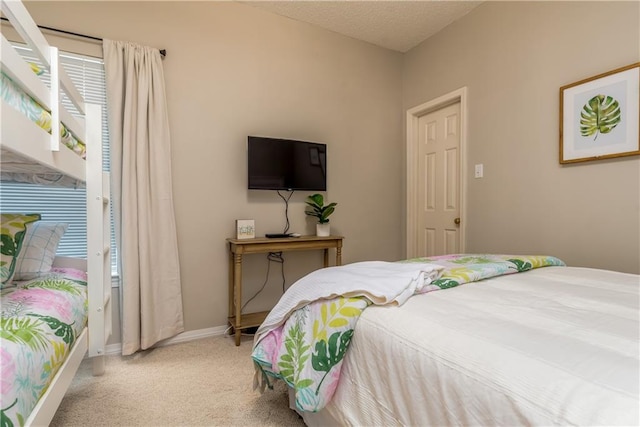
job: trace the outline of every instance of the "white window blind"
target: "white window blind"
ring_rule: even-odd
[[[70,224],[60,243],[58,255],[82,258],[87,257],[86,202],[86,192],[84,188],[80,189],[2,182],[0,186],[1,210],[7,212],[40,213],[43,221],[62,222]],[[60,52],[60,62],[87,103],[101,104],[102,111],[103,170],[109,171],[109,139],[107,121],[106,94],[104,67],[102,59],[64,52]],[[14,44],[18,51],[27,61],[39,64],[37,57],[24,45]],[[116,252],[114,235],[112,226],[111,245],[111,259],[113,275],[116,275]],[[71,114],[78,115],[77,110],[64,95],[62,102]],[[49,85],[50,78],[46,71],[41,77]]]

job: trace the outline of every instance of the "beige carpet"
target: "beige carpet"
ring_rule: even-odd
[[[244,336],[242,346],[236,347],[231,337],[220,336],[155,349],[128,357],[114,356],[107,357],[105,375],[98,377],[92,377],[90,360],[83,362],[72,384],[53,419],[52,426],[231,426],[304,426],[303,420],[288,408],[288,397],[283,384],[280,380],[272,390],[267,390],[262,394],[252,389],[254,371],[250,356],[252,339]]]

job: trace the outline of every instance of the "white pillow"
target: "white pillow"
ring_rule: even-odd
[[[13,280],[30,280],[49,272],[52,268],[53,263],[59,243],[69,224],[64,223],[42,222],[28,224],[25,237],[22,244],[22,248],[17,259],[15,273]]]

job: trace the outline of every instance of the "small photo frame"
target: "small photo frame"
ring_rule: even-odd
[[[236,220],[236,239],[250,239],[255,238],[255,220]]]
[[[639,97],[640,63],[636,63],[567,85],[560,88],[560,163],[564,164],[636,155],[640,155],[640,101]]]

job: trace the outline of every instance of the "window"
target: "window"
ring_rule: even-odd
[[[86,229],[86,192],[84,188],[79,189],[16,183],[2,182],[0,186],[0,198],[3,212],[26,212],[41,213],[43,221],[64,222],[70,224],[60,243],[58,254],[64,256],[87,258]],[[101,104],[102,110],[103,169],[109,171],[109,140],[107,123],[106,92],[103,59],[64,52],[60,52],[60,62],[84,98],[86,102]],[[38,64],[40,62],[25,45],[14,44],[19,53],[28,61]],[[117,285],[115,238],[112,226],[111,245],[111,262],[115,285]],[[63,104],[72,114],[79,115],[71,102],[63,95]],[[50,76],[46,73],[41,76],[48,85]]]

